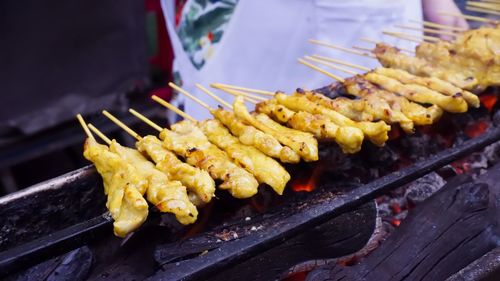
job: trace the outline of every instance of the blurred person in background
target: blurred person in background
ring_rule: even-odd
[[[385,42],[399,47],[414,48],[415,43],[394,38],[382,34],[382,30],[394,28],[394,24],[425,19],[433,22],[453,26],[468,27],[464,19],[450,16],[443,16],[438,12],[461,13],[453,0],[355,0],[349,1],[317,0],[161,0],[174,53],[173,72],[174,82],[214,107],[218,104],[211,98],[197,90],[194,84],[199,83],[205,86],[216,82],[274,91],[279,90],[290,92],[299,87],[314,89],[324,86],[332,82],[330,78],[297,63],[297,59],[306,55],[318,54],[340,59],[373,68],[378,65],[376,60],[308,43],[308,39],[315,39],[346,47],[364,44],[358,39],[365,37]],[[173,103],[197,119],[204,119],[210,116],[209,112],[197,104],[181,95],[175,95]],[[219,91],[218,94],[227,101],[232,102],[233,97]]]

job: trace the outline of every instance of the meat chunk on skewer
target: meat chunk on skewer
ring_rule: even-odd
[[[226,153],[211,143],[199,128],[193,123],[189,121],[182,121],[171,126],[172,130],[165,129],[160,133],[160,137],[163,141],[163,145],[168,149],[174,152],[185,159],[190,164],[208,172],[212,178],[223,181],[219,188],[227,190],[236,198],[247,198],[256,194],[258,190],[258,183],[254,176],[244,169],[233,163]]]
[[[284,163],[298,163],[300,160],[300,156],[289,147],[281,145],[279,141],[274,137],[259,130],[252,126],[247,125],[237,118],[234,113],[220,108],[211,111],[212,115],[229,129],[231,133],[238,137],[243,144],[253,146],[268,156],[279,159]]]
[[[245,145],[243,144],[226,129],[223,124],[216,120],[207,120],[200,122],[199,126],[210,141],[222,149],[238,164],[254,175],[257,180],[261,183],[264,183],[272,187],[275,192],[281,195],[282,194],[287,183],[290,179],[290,176],[286,170],[275,160],[265,155],[254,147]]]
[[[379,61],[384,67],[400,69],[408,71],[408,72],[419,76],[432,77],[436,77],[449,82],[458,87],[464,89],[474,89],[479,83],[478,79],[472,75],[468,74],[460,69],[445,67],[438,65],[434,65],[425,59],[411,56],[402,53],[396,48],[379,42],[373,52]]]
[[[235,99],[233,104],[235,115],[240,119],[264,132],[273,136],[281,143],[291,148],[307,162],[316,161],[318,160],[318,146],[317,141],[311,134],[287,128],[275,122],[264,114],[259,118],[260,115],[254,116],[249,113],[244,103],[244,98],[238,95]]]
[[[390,106],[393,112],[400,112],[409,119],[416,125],[427,125],[432,124],[438,120],[443,115],[443,110],[435,105],[429,107],[425,107],[419,104],[410,101],[403,96],[397,95],[382,89],[364,79],[361,75],[358,75],[353,77],[346,79],[343,85],[349,94],[358,97],[376,97],[385,100]]]
[[[138,150],[147,155],[156,163],[156,167],[161,171],[167,174],[170,179],[179,181],[191,191],[195,193],[200,200],[206,203],[210,201],[214,195],[215,189],[215,182],[210,176],[208,172],[195,167],[181,161],[174,153],[163,147],[161,140],[154,136],[150,135],[144,137],[136,143]]]
[[[466,102],[460,93],[453,96],[446,96],[422,86],[414,84],[403,84],[396,80],[373,72],[369,72],[363,76],[369,81],[391,92],[400,94],[413,101],[426,104],[433,104],[442,108],[443,110],[454,113],[462,113],[467,111],[468,107]]]
[[[315,114],[321,114],[328,118],[333,122],[340,126],[349,126],[356,127],[362,130],[366,137],[375,144],[380,146],[384,145],[388,138],[388,132],[391,128],[384,121],[374,122],[356,122],[333,110],[311,101],[303,94],[296,94],[289,96],[278,92],[275,96],[277,102],[295,111],[303,111]]]
[[[382,120],[389,124],[399,123],[401,127],[408,133],[412,133],[414,128],[413,122],[398,110],[393,110],[386,101],[377,96],[373,95],[364,96],[357,100],[353,100],[345,98],[330,99],[323,95],[312,92],[305,92],[305,94],[308,99],[321,105],[339,112],[356,121],[362,121],[362,119],[356,119],[356,115],[351,116],[347,116],[344,112],[343,108],[354,107],[359,111],[368,114],[373,118],[368,121]]]
[[[119,155],[128,163],[136,168],[137,172],[147,179],[148,183],[147,196],[148,201],[155,205],[161,212],[166,212],[174,214],[179,222],[183,224],[190,224],[195,222],[197,218],[198,212],[196,208],[190,201],[187,192],[186,187],[182,185],[180,181],[170,181],[166,174],[156,169],[155,165],[149,161],[138,151],[134,149],[121,146],[114,139],[110,145],[110,151]]]
[[[438,78],[434,77],[422,77],[416,76],[405,71],[399,69],[381,68],[376,68],[373,72],[395,79],[404,84],[414,84],[423,86],[448,96],[454,96],[458,94],[462,96],[467,103],[471,106],[476,107],[476,108],[480,106],[480,102],[478,96],[466,90],[459,88],[448,82]]]
[[[360,129],[353,127],[340,127],[321,115],[308,113],[303,111],[297,112],[291,110],[282,105],[279,104],[273,99],[257,104],[256,111],[270,116],[279,122],[288,124],[288,125],[297,130],[309,132],[315,135],[318,139],[327,140],[332,140],[338,143],[344,153],[357,153],[361,148],[364,136],[362,131]]]
[[[148,215],[148,205],[141,192],[147,190],[147,180],[140,175],[134,167],[127,163],[118,155],[110,151],[107,146],[99,144],[93,139],[88,138],[85,142],[84,147],[84,157],[94,163],[97,170],[103,179],[104,185],[104,190],[107,197],[107,201],[106,205],[114,221],[114,232],[116,236],[123,237],[140,227],[146,219]]]

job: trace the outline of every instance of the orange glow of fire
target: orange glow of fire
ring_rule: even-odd
[[[298,192],[310,192],[314,190],[316,186],[318,178],[323,170],[322,165],[318,164],[314,169],[310,177],[306,178],[301,178],[297,179],[293,182],[291,186],[293,191]]]
[[[482,134],[488,129],[489,125],[487,122],[483,121],[479,121],[475,123],[471,125],[470,125],[465,129],[465,133],[468,137],[473,138],[480,136]]]
[[[306,280],[306,279],[308,272],[294,272],[296,273],[292,273],[283,279],[285,281],[301,281]]]
[[[401,224],[401,221],[397,219],[392,219],[390,223],[394,226],[397,227]]]
[[[391,140],[398,139],[401,135],[401,128],[398,126],[391,126],[391,130],[388,133],[389,140]]]
[[[480,96],[480,98],[481,104],[491,112],[497,101],[497,96],[493,93],[489,93],[491,94],[484,94]]]

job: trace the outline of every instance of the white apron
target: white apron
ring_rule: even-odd
[[[354,0],[346,1],[324,0],[239,0],[219,43],[215,48],[214,53],[200,70],[196,69],[185,52],[174,28],[174,0],[162,0],[162,6],[166,19],[168,32],[173,46],[175,63],[183,81],[183,88],[192,93],[213,107],[218,106],[215,101],[195,88],[195,82],[207,86],[211,83],[218,82],[269,90],[283,90],[289,92],[301,87],[312,89],[324,86],[332,82],[330,78],[298,63],[297,59],[305,55],[318,54],[337,58],[371,67],[379,65],[375,60],[311,44],[306,41],[312,38],[348,47],[354,45],[373,47],[373,45],[359,41],[360,36],[381,40],[402,47],[412,48],[411,43],[382,35],[382,29],[394,29],[394,24],[404,22],[409,19],[422,20],[421,0]],[[185,111],[199,120],[210,117],[209,112],[194,102],[179,95],[179,99],[173,103],[183,103]],[[232,102],[233,96],[216,91],[225,100]],[[347,76],[343,73],[332,71],[342,76]]]

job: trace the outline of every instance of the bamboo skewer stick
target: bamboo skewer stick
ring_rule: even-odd
[[[367,53],[352,49],[340,46],[325,42],[313,39],[309,39],[308,41],[313,44],[321,45],[327,47],[331,48],[336,49],[350,53],[367,57],[374,58],[376,57],[373,54],[369,53]]]
[[[301,59],[299,59],[299,62],[315,70],[332,78],[338,81],[343,83],[345,80],[342,78],[325,70],[307,62]]]
[[[140,140],[142,139],[140,135],[134,131],[129,127],[122,122],[106,110],[104,110],[102,111],[103,115],[104,115],[114,123],[136,139],[136,140]]]
[[[365,71],[369,71],[372,69],[363,66],[347,62],[333,58],[318,55],[314,54],[316,55],[312,55],[312,57],[317,59],[329,62],[331,62],[339,64],[353,68],[358,69]]]
[[[100,138],[106,142],[106,144],[110,145],[112,141],[101,131],[94,126],[90,123],[89,122],[88,126],[90,130],[94,133]]]
[[[77,114],[76,117],[83,129],[88,138],[92,139],[90,140],[95,140],[94,136],[93,135],[89,129],[83,118],[81,114]]]
[[[214,83],[209,86],[217,85],[226,88],[247,92],[265,95],[272,96],[274,96],[275,93],[274,92],[257,89],[250,88],[232,85],[228,84],[218,83]]]
[[[160,132],[164,129],[153,121],[148,118],[135,110],[131,108],[128,111],[136,117],[150,126]]]
[[[473,21],[496,24],[497,22],[497,21],[485,18],[474,16],[458,14],[445,12],[439,12],[439,14],[449,16],[457,17],[472,21]]]
[[[199,84],[195,84],[195,86],[206,94],[208,95],[224,106],[225,106],[230,109],[233,109],[233,106],[206,88]]]
[[[412,30],[421,31],[433,34],[445,35],[454,36],[458,36],[458,34],[450,31],[446,31],[434,29],[417,27],[406,25],[400,24],[396,24],[395,27]]]
[[[466,6],[466,8],[465,9],[469,11],[484,13],[493,15],[500,16],[500,11],[492,10],[485,9],[476,7]]]
[[[240,91],[238,91],[239,95],[243,96],[247,98],[247,100],[251,100],[259,102],[261,101],[265,101],[267,99],[265,98],[251,94],[246,92]],[[216,83],[212,83],[211,86],[217,89],[223,90],[224,91],[225,89],[226,88]]]
[[[435,37],[425,35],[419,36],[410,35],[405,33],[388,31],[383,31],[383,35],[384,34],[406,40],[415,42],[420,43],[423,41],[436,42],[440,41],[440,39]]]
[[[500,7],[498,4],[490,3],[485,3],[468,1],[465,3],[469,6],[475,7],[487,10],[489,9],[495,11],[500,11]]]
[[[181,111],[176,107],[155,95],[154,94],[151,98],[155,101],[171,110],[185,119],[187,119],[194,122],[196,121],[193,117],[182,111]],[[184,90],[175,84],[169,81],[168,85],[175,90],[179,92],[185,92]]]
[[[342,70],[343,71],[352,75],[357,75],[358,73],[354,71],[349,70],[342,67],[337,66],[329,62],[328,62],[318,59],[309,56],[305,56],[304,58],[321,64],[332,68],[337,69],[341,68]]]
[[[241,94],[248,94],[242,91],[229,88],[224,87],[219,89],[225,92],[234,96],[242,96],[244,99],[245,100],[254,104],[261,102],[262,101],[250,100],[249,99],[249,98]],[[266,101],[266,99],[262,100],[265,101]],[[239,86],[235,86],[233,87],[237,87]]]
[[[356,46],[358,45],[353,45],[352,48],[360,50],[365,51],[371,52],[373,50],[371,49],[366,47]]]
[[[346,73],[352,75],[358,75],[358,73],[352,71],[344,68],[337,65],[331,64],[330,67],[336,70],[338,70]],[[341,82],[343,82],[342,80]]]
[[[446,30],[462,32],[468,30],[465,28],[457,27],[440,24],[435,23],[427,21],[410,20],[410,22],[421,24],[425,27],[430,27],[442,29],[446,29]]]
[[[164,100],[158,97],[153,95],[152,98],[155,101],[168,109],[173,111],[184,119],[192,121],[192,122],[196,122],[197,120],[193,117],[182,111],[176,107]]]

